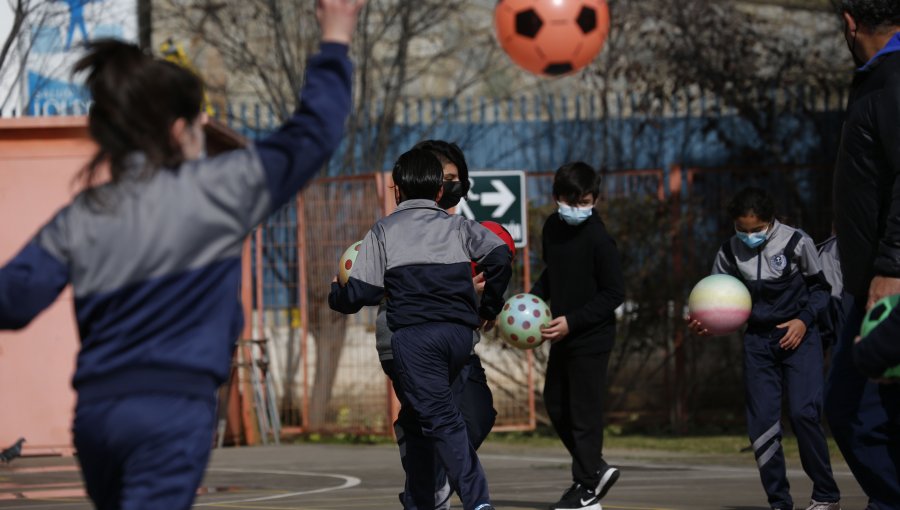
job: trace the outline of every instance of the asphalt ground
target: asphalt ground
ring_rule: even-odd
[[[304,444],[273,447],[231,448],[215,451],[194,507],[248,510],[387,510],[400,508],[397,496],[403,481],[398,452],[394,445],[344,445]],[[621,468],[621,478],[602,502],[604,509],[635,510],[721,509],[732,510],[768,510],[768,505],[760,483],[752,454],[714,455],[679,454],[638,450],[608,450],[606,460]],[[570,484],[569,460],[563,447],[498,444],[487,442],[479,454],[487,474],[494,505],[500,510],[546,509]],[[0,509],[86,510],[93,507],[84,495],[76,459],[71,457],[19,458],[8,465],[0,465]],[[844,463],[835,458],[833,469],[843,495],[842,508],[852,510],[864,510],[867,500]],[[799,461],[787,461],[796,508],[806,508],[812,485],[800,468]],[[454,509],[463,507],[454,497]]]

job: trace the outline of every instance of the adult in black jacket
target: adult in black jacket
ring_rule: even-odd
[[[900,509],[900,387],[880,386],[870,380],[853,365],[852,347],[866,308],[881,297],[900,293],[900,178],[900,66],[900,3],[896,0],[843,0],[842,6],[846,40],[858,68],[855,74],[835,172],[835,219],[844,285],[854,302],[833,353],[832,369],[826,390],[826,412],[835,438],[854,475],[869,498],[869,510]]]
[[[554,178],[553,195],[559,206],[559,211],[548,218],[543,229],[543,258],[547,266],[530,292],[549,301],[554,320],[542,332],[543,339],[552,342],[544,385],[544,401],[554,427],[573,459],[572,468],[573,484],[550,510],[600,510],[600,501],[618,478],[620,472],[603,460],[603,418],[607,368],[616,333],[614,311],[624,300],[624,281],[616,245],[593,206],[599,196],[600,177],[589,165],[579,162],[565,165],[558,170]]]

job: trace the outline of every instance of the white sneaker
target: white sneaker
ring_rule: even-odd
[[[841,510],[840,503],[838,502],[819,502],[811,499],[809,506],[805,510]]]

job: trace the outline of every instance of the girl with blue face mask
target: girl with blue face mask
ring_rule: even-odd
[[[772,220],[764,220],[752,212],[734,219],[736,237],[749,248],[756,249],[765,243],[772,228]]]
[[[803,459],[802,467],[814,485],[807,510],[840,510],[840,492],[833,477],[827,444],[821,422],[823,383],[823,346],[816,322],[830,301],[830,286],[825,278],[815,245],[803,231],[781,223],[776,218],[774,201],[766,190],[749,187],[739,192],[727,207],[734,224],[735,234],[723,244],[716,256],[712,273],[731,275],[746,284],[752,298],[752,309],[743,340],[747,428],[759,468],[760,478],[771,509],[795,508],[786,472],[786,461],[781,447],[782,433],[783,396],[788,396],[789,418]],[[689,328],[702,337],[709,334],[703,324],[689,317]]]

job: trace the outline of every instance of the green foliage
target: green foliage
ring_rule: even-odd
[[[290,438],[289,442],[295,444],[307,443],[324,444],[348,444],[365,445],[388,444],[394,443],[394,439],[389,435],[365,433],[353,433],[341,432],[332,434],[322,433],[309,433],[296,436]]]
[[[605,433],[604,448],[609,449],[643,452],[653,451],[694,455],[720,455],[745,456],[752,460],[753,453],[747,449],[750,443],[746,435],[741,433],[692,433],[688,435],[648,434],[623,434],[620,427],[608,426]],[[511,445],[531,447],[561,447],[561,443],[552,430],[544,428],[533,432],[492,433],[488,438],[487,445]],[[782,442],[786,457],[793,459],[799,459],[799,450],[795,436],[787,435]],[[832,460],[842,458],[835,442],[829,438],[829,449]]]

